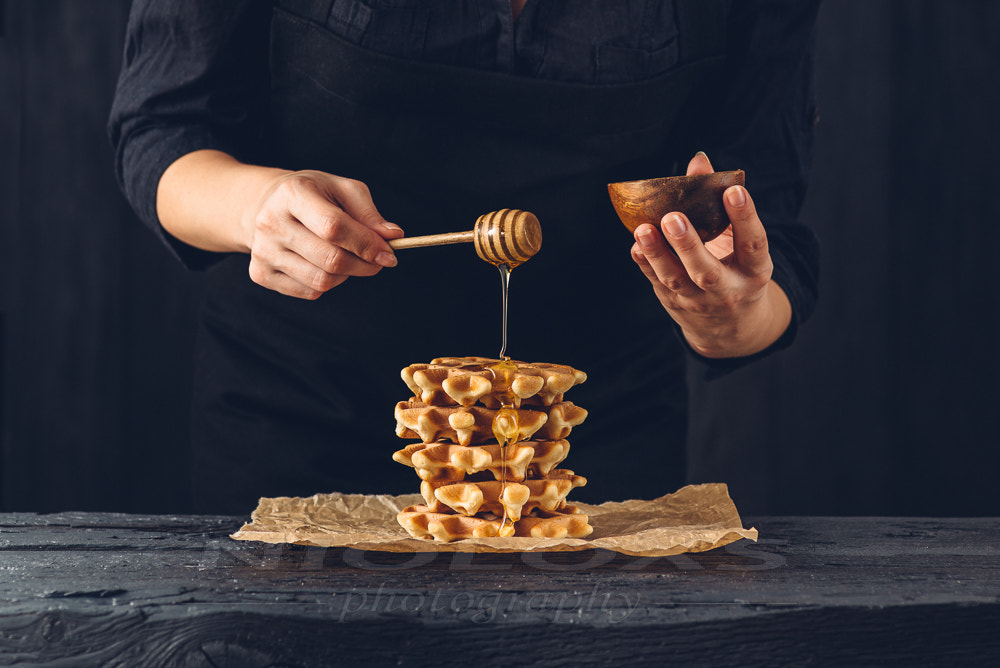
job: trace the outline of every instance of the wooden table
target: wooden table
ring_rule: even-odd
[[[241,666],[359,665],[500,664],[507,666],[728,665],[998,665],[1000,651],[1000,519],[937,519],[761,517],[744,522],[761,530],[758,544],[741,541],[713,552],[654,559],[631,558],[604,551],[530,555],[390,554],[233,541],[228,538],[243,518],[64,513],[60,515],[0,514],[0,665]]]

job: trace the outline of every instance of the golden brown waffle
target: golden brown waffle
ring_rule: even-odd
[[[426,505],[410,506],[398,514],[398,522],[414,537],[444,541],[473,537],[496,537],[510,528],[517,537],[585,537],[592,532],[587,516],[565,503],[568,494],[587,480],[569,470],[553,468],[565,459],[570,446],[565,437],[587,417],[587,411],[563,400],[565,391],[587,379],[584,373],[564,365],[517,362],[479,357],[437,358],[429,364],[414,364],[401,371],[401,377],[415,396],[396,405],[397,436],[422,440],[395,452],[392,459],[415,469],[422,481],[421,492]],[[505,447],[496,441],[513,440]]]
[[[560,440],[568,437],[573,427],[582,423],[588,415],[588,411],[575,405],[571,402],[564,402],[553,404],[548,410],[548,418],[536,433],[543,438],[549,440]]]
[[[414,468],[421,480],[435,482],[458,481],[476,473],[489,472],[498,481],[502,476],[502,467],[506,464],[508,481],[520,481],[529,476],[536,478],[545,476],[568,455],[570,446],[567,440],[548,441],[524,441],[501,448],[497,443],[474,446],[464,446],[448,443],[414,443],[394,453],[393,460]]]
[[[509,518],[515,521],[536,508],[546,511],[556,511],[565,506],[566,497],[572,489],[586,484],[586,479],[566,469],[556,469],[544,478],[536,479],[526,479],[520,482],[509,482],[505,485],[500,481],[494,479],[436,483],[425,481],[421,483],[421,493],[430,512],[446,512],[449,508],[457,513],[470,516],[486,511],[500,516],[506,511]]]
[[[413,393],[416,399],[428,405],[443,406],[451,405],[470,406],[478,402],[490,408],[497,408],[500,404],[499,396],[507,392],[508,388],[495,383],[495,375],[488,367],[497,363],[501,360],[481,357],[445,357],[435,359],[429,364],[413,364],[402,370],[401,377]],[[523,402],[537,405],[548,406],[563,400],[563,394],[575,385],[584,382],[587,377],[585,373],[565,365],[513,361],[517,366],[517,372],[512,375],[509,388],[515,409]]]
[[[460,444],[464,446],[483,443],[495,439],[493,431],[493,422],[498,410],[477,406],[430,406],[418,401],[413,400],[398,403],[395,410],[397,425],[396,434],[402,438],[418,438],[427,443],[443,440]],[[518,409],[519,436],[517,440],[528,440],[547,421],[547,414],[541,410]]]
[[[465,538],[475,538],[496,537],[502,522],[501,518],[489,513],[471,517],[457,514],[432,512],[427,506],[415,505],[404,508],[397,516],[397,521],[412,537],[447,542]],[[587,515],[574,506],[565,506],[562,510],[553,512],[536,510],[514,522],[515,537],[558,538],[584,538],[594,531],[589,524]]]

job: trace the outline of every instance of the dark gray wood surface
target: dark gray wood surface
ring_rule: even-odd
[[[604,551],[532,555],[392,554],[233,541],[227,536],[241,525],[241,518],[66,513],[0,515],[0,665],[243,666],[383,665],[400,666],[463,662],[527,666],[627,665],[990,665],[1000,659],[1000,519],[764,518],[746,522],[762,532],[758,544],[742,541],[708,553],[654,559],[627,557]]]

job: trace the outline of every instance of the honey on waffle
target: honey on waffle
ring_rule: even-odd
[[[499,443],[466,446],[450,443],[413,443],[394,453],[392,458],[397,462],[414,468],[421,480],[433,482],[458,481],[477,473],[488,471],[496,481],[502,479],[501,467],[506,466],[508,478],[520,482],[527,477],[537,478],[544,477],[569,454],[569,442],[563,439],[546,441],[523,441],[508,446],[504,453]]]
[[[583,422],[587,414],[586,410],[566,401],[548,406],[524,406],[520,409],[506,408],[491,409],[480,406],[430,406],[412,399],[396,403],[395,414],[397,423],[396,434],[402,438],[420,438],[426,443],[445,440],[465,446],[482,444],[494,439],[500,442],[493,428],[501,416],[501,429],[509,430],[510,435],[517,441],[526,440],[536,437],[540,440],[564,440],[570,433],[573,427]]]
[[[499,407],[498,396],[510,391],[510,400],[517,409],[522,404],[548,406],[563,401],[563,394],[575,385],[585,382],[586,373],[565,365],[542,363],[528,363],[510,360],[517,367],[508,371],[509,377],[497,377],[496,373],[488,368],[502,360],[479,357],[443,357],[434,359],[430,364],[412,364],[401,370],[401,377],[416,399],[428,405],[440,406],[481,404],[489,408]]]
[[[501,447],[502,459],[506,463],[505,451],[507,447],[517,442],[521,434],[520,414],[514,407],[514,394],[511,388],[518,366],[505,356],[500,361],[486,367],[494,376],[492,385],[495,389],[499,382],[500,392],[495,394],[501,405],[493,420],[492,429],[494,436]],[[521,507],[527,502],[529,494],[528,487],[519,484],[514,490],[507,487],[507,466],[502,462],[500,488],[497,501],[504,508],[501,523],[497,533],[502,537],[511,537],[515,534],[514,521],[520,518]],[[475,510],[465,512],[471,516],[479,511],[479,505]],[[482,500],[482,492],[478,495]]]
[[[421,493],[427,506],[436,512],[446,512],[445,507],[464,515],[475,515],[481,512],[497,514],[508,513],[511,520],[516,521],[536,508],[547,511],[561,510],[566,504],[566,498],[572,489],[586,484],[585,478],[565,469],[557,469],[544,478],[507,482],[487,476],[476,479],[472,477],[457,481],[422,481]]]

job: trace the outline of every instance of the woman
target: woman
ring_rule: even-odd
[[[812,124],[811,43],[817,3],[659,1],[645,0],[558,2],[362,0],[137,2],[133,9],[110,127],[121,183],[140,216],[189,267],[206,269],[207,289],[200,339],[193,419],[197,508],[205,512],[245,512],[258,497],[319,492],[412,492],[412,474],[391,463],[394,403],[406,397],[398,369],[439,356],[497,354],[500,336],[495,270],[460,246],[393,253],[387,241],[404,236],[470,229],[478,215],[502,208],[529,209],[543,222],[543,252],[514,272],[511,284],[511,357],[569,364],[590,375],[570,399],[591,411],[586,423],[574,431],[570,466],[591,479],[579,500],[657,496],[683,482],[686,414],[685,362],[692,358],[718,375],[789,344],[815,301],[817,256],[813,237],[796,219],[803,198]],[[607,199],[605,183],[681,173],[742,168],[748,184],[726,192],[731,232],[704,246],[681,214],[638,229],[631,246]]]

